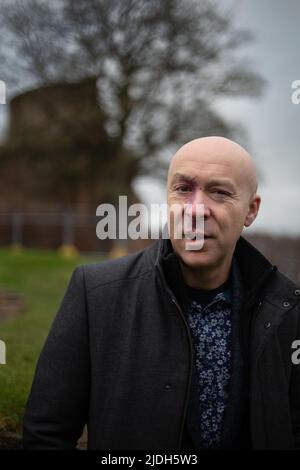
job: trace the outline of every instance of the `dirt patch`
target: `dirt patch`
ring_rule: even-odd
[[[22,439],[20,435],[16,433],[10,431],[6,431],[2,430],[4,431],[0,431],[0,450],[18,450],[22,449]]]
[[[21,450],[22,448],[22,436],[16,433],[16,432],[5,430],[0,430],[0,450]],[[87,448],[87,432],[86,428],[82,436],[79,440],[77,445],[77,449],[84,450],[88,449]]]
[[[0,289],[0,320],[4,320],[16,317],[24,312],[25,308],[24,298],[21,294],[6,290]]]

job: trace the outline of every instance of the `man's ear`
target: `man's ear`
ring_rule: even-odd
[[[255,194],[250,203],[249,206],[248,212],[244,222],[244,226],[247,227],[251,225],[257,216],[259,209],[261,201],[261,199],[259,195]]]

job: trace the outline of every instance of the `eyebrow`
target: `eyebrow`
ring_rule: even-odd
[[[214,186],[220,186],[225,187],[229,189],[234,192],[236,192],[236,188],[233,182],[230,180],[226,178],[222,179],[213,179],[209,181],[208,185],[209,187]]]
[[[211,179],[207,184],[208,187],[217,186],[225,186],[229,189],[234,192],[236,192],[236,190],[235,186],[231,180],[227,178],[214,178],[216,179]],[[199,183],[200,179],[196,176],[192,177],[191,176],[179,173],[175,173],[173,178],[172,179],[171,183],[174,184],[181,181],[191,182],[191,183],[195,182]]]
[[[190,182],[199,181],[197,176],[193,177],[179,173],[175,173],[172,179],[172,184],[176,183],[180,181],[186,181]]]

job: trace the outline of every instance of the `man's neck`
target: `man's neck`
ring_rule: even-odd
[[[220,266],[208,268],[209,267],[193,268],[186,266],[180,259],[180,264],[184,279],[186,284],[191,287],[199,289],[209,290],[217,288],[227,281],[229,277],[232,258],[225,263]]]

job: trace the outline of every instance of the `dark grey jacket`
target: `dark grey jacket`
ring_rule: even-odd
[[[169,240],[159,240],[143,251],[119,259],[79,267],[75,270],[39,360],[24,418],[24,447],[28,449],[61,449],[74,448],[86,422],[88,426],[88,449],[181,449],[190,392],[193,355],[191,338],[180,294],[183,285],[177,258],[171,250]],[[299,302],[300,292],[296,285],[279,272],[251,245],[241,237],[235,251],[246,294],[241,312],[241,342],[249,376],[248,394],[251,447],[255,449],[291,449],[300,446],[300,365],[294,365],[291,360],[293,340],[300,339]]]

